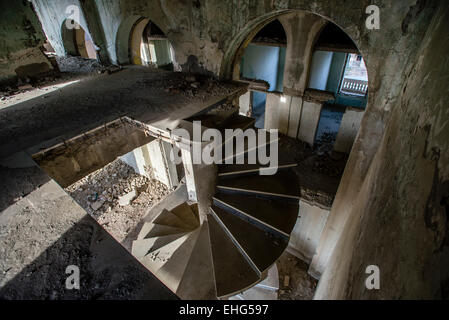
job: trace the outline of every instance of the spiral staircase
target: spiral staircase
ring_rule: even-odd
[[[296,165],[294,161],[280,157],[277,174],[271,175],[260,175],[260,171],[267,167],[261,164],[217,165],[217,180],[215,193],[210,201],[207,214],[201,215],[198,209],[198,204],[184,201],[165,208],[159,208],[160,213],[150,222],[144,223],[137,238],[133,243],[132,254],[170,289],[182,299],[225,299],[238,294],[266,279],[269,270],[287,247],[290,235],[298,218],[300,189],[296,175],[292,169]],[[238,128],[245,129],[254,126],[254,119],[239,115],[236,109],[224,113],[200,115],[188,120],[201,120],[203,125],[221,130]],[[275,140],[266,140],[265,145],[258,145],[268,149]],[[246,154],[251,150],[246,143],[242,153]],[[236,150],[232,156],[238,156]]]

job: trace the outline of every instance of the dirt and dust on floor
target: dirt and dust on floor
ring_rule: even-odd
[[[83,208],[105,229],[118,241],[123,244],[123,242],[129,233],[136,227],[138,223],[151,207],[156,204],[172,191],[168,189],[165,185],[156,180],[135,173],[134,169],[118,158],[113,162],[78,181],[65,189],[76,202]]]
[[[118,66],[104,66],[100,61],[92,59],[88,59],[76,56],[57,56],[53,57],[54,72],[37,77],[30,77],[18,78],[16,83],[11,84],[0,87],[0,102],[7,101],[14,98],[17,95],[35,90],[38,91],[52,91],[53,86],[57,87],[61,84],[87,77],[89,77],[106,73],[111,74],[122,70],[122,68]]]
[[[301,166],[305,169],[325,176],[341,178],[348,159],[348,155],[333,151],[333,145],[334,141],[333,137],[327,134],[323,134],[319,140],[317,140],[313,148],[306,143],[296,139],[280,134],[279,145],[280,150],[289,154]]]
[[[278,258],[277,264],[279,279],[279,285],[278,300],[312,300],[317,286],[318,281],[316,280],[307,273],[308,265],[298,258],[286,251],[285,251],[279,259]]]

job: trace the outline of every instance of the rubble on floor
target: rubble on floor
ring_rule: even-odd
[[[56,59],[59,70],[64,73],[80,74],[93,73],[97,72],[102,73],[105,68],[98,60],[83,58],[84,57],[64,56],[57,56]]]
[[[312,148],[306,143],[299,140],[288,137],[284,135],[280,135],[279,145],[279,149],[289,153],[297,161],[300,166],[309,171],[331,177],[341,177],[345,168],[348,159],[348,155],[333,151],[333,138],[331,134],[323,134],[321,140],[316,142],[315,146]]]
[[[135,173],[134,169],[119,159],[118,159],[103,168],[89,175],[65,189],[77,202],[81,206],[109,232],[117,241],[122,242],[138,223],[147,212],[150,207],[157,203],[171,191],[163,184],[158,181],[149,179],[148,178]]]
[[[98,60],[86,59],[87,58],[69,56],[65,57],[57,57],[56,55],[55,59],[58,67],[61,73],[56,72],[37,78],[31,78],[27,77],[23,79],[18,78],[17,83],[4,86],[0,88],[0,101],[6,101],[16,95],[29,91],[37,89],[43,89],[47,86],[53,84],[76,79],[80,77],[91,76],[107,73],[111,74],[122,70],[122,67],[113,65],[107,67],[102,65]]]
[[[174,73],[170,79],[163,79],[152,82],[152,86],[163,88],[165,92],[175,94],[182,94],[187,97],[194,97],[199,98],[204,101],[211,96],[219,96],[231,93],[233,89],[231,86],[224,85],[217,80],[208,76],[198,75],[192,75],[192,74],[177,72],[179,73]]]
[[[313,156],[314,152],[312,148],[308,144],[297,139],[292,138],[282,134],[279,134],[279,150],[282,150],[284,152],[288,152],[289,155],[293,157],[295,161],[300,162],[309,157]]]
[[[285,251],[278,260],[277,263],[279,278],[279,293],[278,300],[312,300],[318,282],[307,273],[308,265],[300,259]]]
[[[14,96],[37,88],[41,88],[56,81],[61,80],[61,76],[56,74],[52,74],[54,75],[49,75],[38,79],[32,80],[31,78],[19,79],[15,85],[4,86],[0,88],[0,101],[6,101],[10,99]]]
[[[328,154],[332,153],[335,141],[336,141],[337,132],[324,132],[320,137],[316,139],[315,144],[315,149],[317,154],[322,155],[328,153]]]

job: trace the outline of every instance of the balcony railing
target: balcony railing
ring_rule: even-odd
[[[344,93],[360,95],[366,95],[368,88],[368,82],[363,80],[358,80],[346,78],[343,81],[340,91]]]

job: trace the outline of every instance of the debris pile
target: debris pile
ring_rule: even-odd
[[[119,241],[123,241],[131,230],[134,228],[150,207],[163,199],[170,191],[165,185],[156,180],[151,180],[146,177],[135,173],[134,169],[119,159],[118,159],[103,168],[94,172],[65,189],[77,202],[82,207],[108,231]]]
[[[293,157],[298,163],[311,156],[314,154],[313,149],[306,143],[297,139],[292,138],[282,134],[279,134],[279,150],[287,153]]]
[[[60,56],[56,56],[56,60],[60,71],[66,73],[78,74],[82,74],[95,73],[95,72],[100,73],[104,72],[105,67],[97,60],[89,59],[80,57],[68,56],[64,57]]]
[[[22,79],[18,79],[16,84],[14,84],[0,88],[0,101],[4,101],[9,100],[12,96],[41,87],[42,86],[53,82],[60,79],[59,75],[53,74],[55,75],[50,75],[36,79],[32,79],[28,77]]]
[[[322,155],[327,154],[331,154],[333,150],[334,144],[336,140],[337,132],[324,132],[315,142],[315,149],[317,154]]]
[[[314,148],[311,148],[308,144],[296,139],[291,138],[283,135],[280,136],[279,145],[279,149],[292,155],[294,158],[300,165],[308,170],[322,174],[331,177],[338,177],[342,176],[348,157],[346,154],[340,153],[333,151],[333,145],[335,138],[333,134],[328,133],[324,133],[321,137],[319,141],[316,142]]]
[[[151,82],[151,88],[162,88],[166,93],[177,94],[181,94],[187,97],[197,98],[204,100],[213,96],[218,96],[230,94],[234,88],[231,86],[224,84],[213,78],[201,75],[194,75],[186,73],[176,73],[170,75],[170,78],[156,80]]]
[[[318,282],[308,274],[308,265],[296,257],[286,251],[282,255],[277,262],[279,277],[279,283],[280,287],[278,300],[312,300]]]

